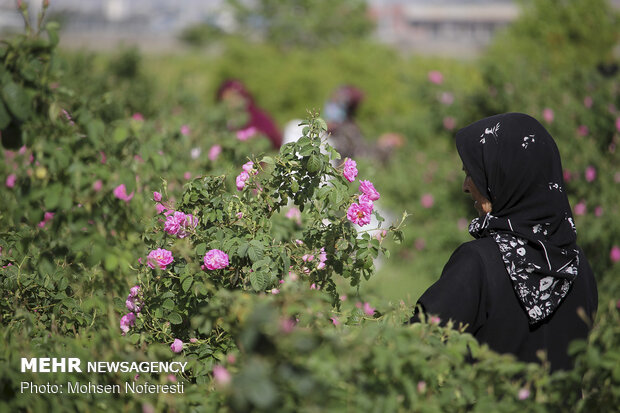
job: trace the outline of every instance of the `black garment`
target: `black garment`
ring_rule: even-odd
[[[567,353],[568,344],[574,339],[586,339],[590,327],[579,317],[577,310],[581,307],[592,320],[596,311],[598,299],[595,281],[587,260],[580,250],[579,276],[575,279],[563,302],[551,316],[536,325],[529,325],[528,317],[514,291],[503,262],[498,246],[490,236],[462,244],[453,254],[446,265],[439,280],[428,289],[418,301],[426,314],[439,315],[443,323],[449,319],[468,325],[467,329],[479,342],[488,344],[495,352],[514,354],[519,360],[538,363],[537,350],[545,350],[552,370],[572,368],[572,362]]]

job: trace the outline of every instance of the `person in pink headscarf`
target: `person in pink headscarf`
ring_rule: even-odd
[[[255,105],[254,99],[243,83],[238,80],[230,79],[223,82],[218,89],[216,96],[217,100],[221,102],[226,102],[235,107],[239,107],[246,112],[248,117],[247,121],[243,126],[236,128],[241,135],[239,136],[245,136],[257,133],[264,135],[269,139],[274,149],[278,150],[282,144],[282,136],[275,123],[268,114]]]

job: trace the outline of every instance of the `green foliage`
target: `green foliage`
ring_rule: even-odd
[[[373,27],[366,14],[366,2],[359,0],[346,0],[337,2],[326,0],[295,0],[291,1],[275,0],[262,0],[250,3],[237,0],[228,0],[228,5],[232,9],[239,28],[248,32],[245,37],[252,37],[257,34],[265,41],[284,49],[297,47],[312,48],[328,45],[340,44],[352,39],[358,39],[369,35]]]
[[[618,93],[617,79],[599,71],[598,64],[612,62],[611,47],[617,38],[616,16],[603,1],[528,2],[520,19],[476,63],[403,57],[388,49],[336,33],[324,42],[315,33],[330,33],[335,23],[324,11],[356,3],[288,2],[271,14],[272,2],[261,2],[258,11],[274,18],[272,45],[239,43],[239,39],[225,39],[221,56],[144,57],[130,49],[112,55],[56,54],[57,29],[52,23],[7,40],[0,48],[0,127],[3,145],[17,150],[4,151],[0,191],[0,331],[4,345],[0,351],[0,411],[134,411],[415,411],[582,412],[615,410],[619,404],[620,267],[611,261],[609,250],[618,240]],[[570,180],[565,184],[572,205],[584,201],[588,212],[576,217],[579,240],[599,279],[600,310],[588,341],[572,343],[576,369],[549,375],[546,364],[525,364],[492,352],[468,335],[430,322],[405,327],[417,297],[438,275],[452,250],[467,238],[466,219],[474,210],[461,192],[460,162],[451,141],[452,129],[501,111],[524,111],[540,118],[544,107],[554,109],[554,120],[545,124],[558,143]],[[357,158],[361,178],[369,177],[381,193],[381,207],[413,214],[406,227],[398,226],[393,240],[356,234],[344,215],[357,187],[343,180],[336,155],[321,143],[324,124],[314,116],[298,142],[284,146],[279,154],[267,153],[269,142],[260,136],[241,143],[230,129],[244,121],[239,115],[212,103],[217,82],[228,77],[240,77],[281,124],[321,105],[339,83],[354,83],[367,93],[358,115],[362,129],[371,140],[386,130],[401,133],[405,141],[385,166]],[[21,394],[18,385],[26,379],[43,385],[51,376],[18,373],[19,358],[67,354],[89,361],[188,361],[189,371],[175,378],[185,383],[184,395],[81,395]],[[165,216],[156,214],[150,193],[161,189],[167,207],[195,215],[200,224],[181,240],[163,231]],[[142,308],[134,326],[122,337],[119,327],[129,286],[140,284]],[[298,44],[326,46],[316,50],[293,50],[284,35],[284,15],[302,10],[310,17],[290,39]],[[158,247],[172,250],[175,260],[165,271],[144,266],[147,252]],[[217,247],[231,257],[227,269],[202,270],[204,253]],[[259,173],[250,177],[244,190],[236,192],[234,178],[249,159]],[[134,379],[120,374],[87,376],[94,383],[117,384]],[[325,269],[302,258],[323,248],[327,255]],[[121,182],[134,197],[127,203],[113,194]],[[429,69],[444,73],[441,85],[426,80]],[[303,209],[299,223],[284,216],[291,207]],[[183,352],[177,355],[168,348],[174,338],[183,339]],[[84,375],[58,374],[56,381],[84,381]],[[166,375],[150,375],[137,379],[166,384]],[[597,177],[589,183],[583,174],[587,166],[595,166]],[[222,146],[217,160],[207,155],[213,144]],[[423,195],[433,195],[432,207],[421,205]],[[590,129],[584,137],[575,132],[582,124]],[[347,22],[340,20],[338,30],[348,31]],[[384,267],[375,274],[372,266],[380,261]],[[333,42],[349,46],[343,50],[329,46]]]
[[[253,171],[240,194],[227,190],[225,177],[206,176],[194,180],[187,185],[178,205],[172,209],[190,214],[197,219],[198,225],[183,238],[162,230],[162,220],[156,217],[144,235],[150,250],[161,248],[172,251],[174,262],[165,271],[143,267],[138,277],[145,303],[136,323],[141,342],[172,342],[176,337],[185,342],[194,339],[185,353],[201,360],[213,357],[216,350],[224,351],[230,347],[230,329],[235,327],[232,322],[223,325],[218,318],[230,316],[225,312],[227,296],[223,291],[237,290],[278,293],[280,284],[298,279],[297,283],[327,292],[334,307],[340,304],[337,276],[348,279],[350,286],[358,287],[362,278],[369,279],[373,271],[373,261],[385,248],[381,246],[382,239],[372,239],[368,233],[358,234],[346,217],[346,210],[355,199],[341,169],[333,167],[330,160],[339,158],[336,152],[320,140],[326,129],[325,122],[315,114],[305,125],[302,137],[296,142],[285,145],[277,156],[266,156],[254,161]],[[200,268],[205,252],[218,249],[229,256],[229,265],[223,269]],[[302,213],[303,226],[292,229],[278,212],[292,202]],[[399,235],[399,228],[392,226],[389,230]],[[325,254],[321,266],[318,258],[321,253]],[[201,375],[196,371],[195,377],[198,382]],[[191,316],[203,312],[198,318]]]

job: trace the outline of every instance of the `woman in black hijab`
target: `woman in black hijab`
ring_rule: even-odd
[[[576,243],[576,231],[564,186],[560,155],[554,140],[538,121],[526,114],[508,113],[485,118],[462,129],[456,134],[456,144],[466,175],[462,190],[471,194],[480,216],[472,221],[469,231],[476,240],[465,243],[455,251],[446,265],[439,280],[423,294],[417,303],[424,313],[437,315],[444,321],[450,319],[468,326],[465,330],[497,352],[515,354],[521,361],[538,362],[537,351],[544,350],[553,370],[572,368],[572,361],[566,351],[571,340],[586,338],[597,308],[597,290],[592,271],[585,256]]]

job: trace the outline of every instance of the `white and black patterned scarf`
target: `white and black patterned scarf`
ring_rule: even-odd
[[[515,292],[528,316],[530,324],[537,324],[553,314],[568,292],[574,279],[578,274],[579,258],[576,243],[576,232],[569,203],[565,193],[559,152],[551,136],[540,123],[528,115],[516,113],[509,113],[490,117],[477,122],[459,131],[456,136],[456,144],[463,163],[480,192],[492,202],[492,212],[481,218],[474,219],[470,225],[470,233],[476,238],[491,236],[497,244]]]

